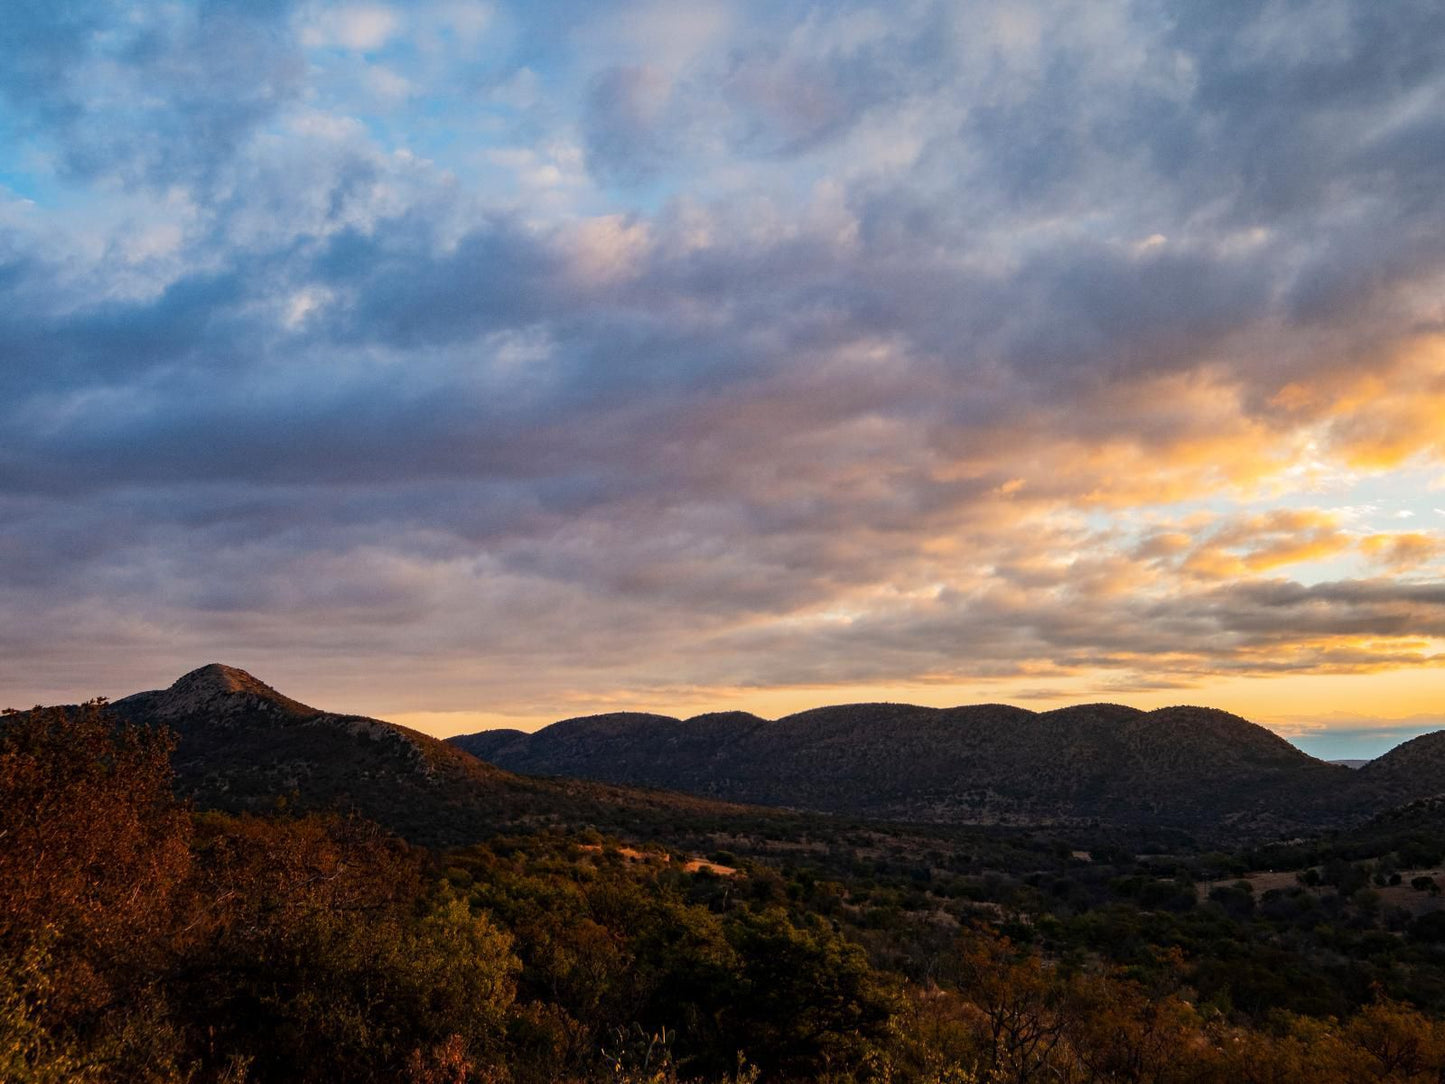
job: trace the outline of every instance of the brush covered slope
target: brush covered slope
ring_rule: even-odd
[[[1407,741],[1357,769],[1359,778],[1368,793],[1400,803],[1445,796],[1445,731],[1434,731]]]
[[[509,770],[668,788],[729,800],[890,819],[932,822],[1046,824],[1084,821],[1281,831],[1326,824],[1349,815],[1354,806],[1335,800],[1362,774],[1312,758],[1267,729],[1220,710],[1179,706],[1147,712],[1119,705],[1092,704],[1039,713],[1003,704],[939,709],[896,704],[858,704],[815,709],[772,722],[740,713],[701,716],[685,721],[657,715],[613,714],[566,720],[531,734],[503,730],[450,739],[454,744]]]
[[[372,718],[327,712],[291,699],[242,670],[213,663],[186,674],[168,688],[128,696],[109,705],[124,720],[168,727],[179,737],[172,760],[179,790],[199,807],[234,812],[269,812],[281,805],[299,811],[356,812],[417,843],[442,846],[469,843],[507,829],[559,824],[594,824],[615,829],[718,807],[688,796],[653,794],[584,781],[531,779],[497,768],[425,734]]]

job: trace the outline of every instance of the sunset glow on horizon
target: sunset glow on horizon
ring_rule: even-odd
[[[213,660],[242,667],[297,699],[449,734],[610,711],[786,713],[838,702],[1213,705],[1262,722],[1319,756],[1368,756],[1445,721],[1445,11],[1436,4],[900,3],[309,3],[20,5],[0,35],[0,614],[0,707],[126,695]]]

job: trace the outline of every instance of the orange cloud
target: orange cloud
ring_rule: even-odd
[[[1371,535],[1360,540],[1359,548],[1371,561],[1392,572],[1403,572],[1421,567],[1445,555],[1445,540],[1436,534],[1428,532],[1391,532]]]
[[[1319,421],[1328,451],[1352,468],[1374,471],[1394,469],[1414,458],[1445,459],[1445,337],[1431,335],[1411,340],[1388,356],[1354,368],[1320,375],[1313,384],[1293,383],[1282,388],[1270,402],[1288,413]]]

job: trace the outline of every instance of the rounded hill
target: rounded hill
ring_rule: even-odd
[[[738,713],[701,716],[687,722],[657,715],[617,714],[569,720],[497,744],[480,735],[452,740],[465,748],[487,749],[495,763],[514,770],[674,789],[742,802],[914,821],[1037,823],[1090,820],[1196,827],[1220,823],[1287,829],[1319,818],[1318,793],[1334,791],[1356,773],[1310,757],[1267,729],[1220,710],[1182,706],[1147,712],[1118,704],[1084,704],[1042,713],[1000,703],[940,709],[897,703],[861,703],[817,708],[770,722]]]

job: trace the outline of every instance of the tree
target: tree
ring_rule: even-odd
[[[974,1030],[979,1062],[986,1079],[1022,1083],[1039,1079],[1065,1036],[1068,987],[1046,969],[1036,953],[1018,951],[1007,939],[980,932],[960,942],[955,973],[958,988],[974,1009]]]
[[[190,870],[190,814],[172,795],[169,755],[174,739],[167,731],[119,723],[98,700],[73,709],[54,708],[7,714],[0,722],[0,970],[34,980],[10,991],[12,1024],[22,1017],[62,1046],[69,1042],[61,1033],[94,1034],[105,1017],[145,1015],[155,1001],[147,980],[162,963],[167,947],[159,933],[171,924],[176,902]]]
[[[780,908],[746,913],[728,928],[728,937],[742,965],[733,1007],[738,1034],[750,1057],[767,1074],[771,1071],[801,1079],[817,1079],[828,1067],[860,1065],[874,1044],[884,1036],[897,1003],[894,993],[870,968],[862,951],[814,915],[796,925]]]

